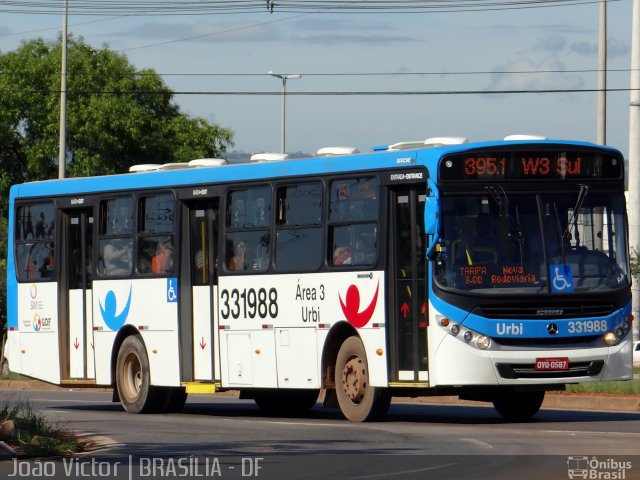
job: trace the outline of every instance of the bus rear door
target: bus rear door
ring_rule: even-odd
[[[188,289],[182,297],[192,299],[183,303],[181,309],[180,335],[181,339],[181,376],[183,381],[213,381],[220,378],[219,362],[215,361],[218,354],[216,347],[217,343],[217,307],[215,303],[218,282],[216,265],[218,242],[219,199],[215,198],[186,204],[185,226],[183,224],[183,258],[181,275],[183,287]]]
[[[95,380],[95,359],[94,355],[92,306],[93,232],[94,216],[92,207],[61,211],[62,238],[61,257],[59,262],[61,275],[60,291],[61,317],[60,341],[61,349],[61,365],[62,381]]]

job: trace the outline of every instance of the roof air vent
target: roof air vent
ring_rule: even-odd
[[[134,165],[129,168],[129,172],[132,173],[139,173],[144,172],[155,171],[160,169],[161,165],[157,164],[140,164],[138,165]]]
[[[424,145],[428,147],[438,147],[443,146],[465,144],[468,140],[464,137],[455,137],[433,137],[429,138],[424,141]]]
[[[250,159],[253,162],[269,162],[282,161],[288,159],[289,155],[285,153],[258,153],[251,156]]]
[[[189,167],[210,167],[223,166],[229,164],[225,159],[213,158],[203,158],[201,159],[195,159],[188,162]]]
[[[547,137],[543,136],[536,135],[520,134],[512,134],[514,135],[509,135],[505,137],[504,136],[504,141],[521,141],[542,140],[547,140]]]
[[[331,156],[352,155],[360,152],[354,147],[324,147],[317,150],[316,155],[319,156]]]

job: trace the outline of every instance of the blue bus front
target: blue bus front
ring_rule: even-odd
[[[541,142],[536,144],[490,146],[446,155],[439,160],[437,187],[432,188],[430,200],[439,207],[427,209],[426,225],[432,225],[430,264],[433,279],[430,286],[429,379],[431,386],[529,385],[547,389],[557,384],[628,379],[632,377],[631,354],[630,276],[623,176],[623,158],[619,152],[590,145]]]

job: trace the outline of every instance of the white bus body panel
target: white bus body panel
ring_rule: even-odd
[[[115,280],[93,281],[94,297],[93,308],[94,324],[97,330],[95,335],[97,378],[99,384],[111,383],[110,363],[116,332],[125,325],[131,325],[140,332],[145,344],[150,366],[150,377],[153,385],[162,386],[180,386],[179,342],[177,328],[178,301],[177,278],[158,278],[137,280]]]
[[[277,328],[276,337],[278,384],[278,388],[320,388],[320,371],[319,358],[316,343],[316,332],[314,328]],[[306,353],[300,356],[301,346],[305,347]]]
[[[41,283],[24,283],[18,284],[18,327],[19,335],[18,348],[10,356],[9,360],[11,368],[22,374],[54,383],[60,383],[61,378],[60,369],[60,362],[58,316],[58,284],[51,282]],[[11,345],[16,345],[14,341]]]
[[[354,317],[371,307],[373,312],[367,319],[351,318],[364,344],[369,364],[370,383],[374,386],[387,386],[385,319],[385,283],[384,272],[361,271],[328,273],[248,276],[237,275],[220,277],[218,303],[220,353],[222,365],[221,382],[223,387],[321,388],[321,356],[329,328],[339,322],[349,321],[341,304],[347,304],[347,290],[356,288],[359,298],[349,297],[355,304],[346,310]],[[253,300],[260,297],[264,306],[251,307]],[[383,354],[376,353],[380,348]]]
[[[93,324],[91,316],[92,312],[92,290],[85,290],[86,313],[87,311],[86,319],[83,313],[83,290],[69,290],[69,351],[70,373],[70,378],[85,378],[85,361],[86,363],[86,378],[91,379],[95,378],[93,330]]]
[[[213,372],[212,354],[214,345],[212,332],[218,327],[212,324],[212,298],[211,287],[207,285],[205,286],[196,286],[192,288],[193,307],[193,333],[194,339],[193,343],[194,375],[195,380],[202,381],[210,381],[214,379]]]

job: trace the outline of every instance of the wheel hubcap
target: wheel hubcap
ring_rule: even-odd
[[[342,373],[342,381],[343,389],[349,399],[355,403],[360,403],[365,394],[367,386],[367,377],[364,362],[357,356],[352,358],[346,363]]]
[[[128,398],[133,399],[137,398],[140,393],[142,386],[142,368],[138,356],[132,353],[126,357],[123,367],[123,378],[125,379],[124,386],[125,394]]]

